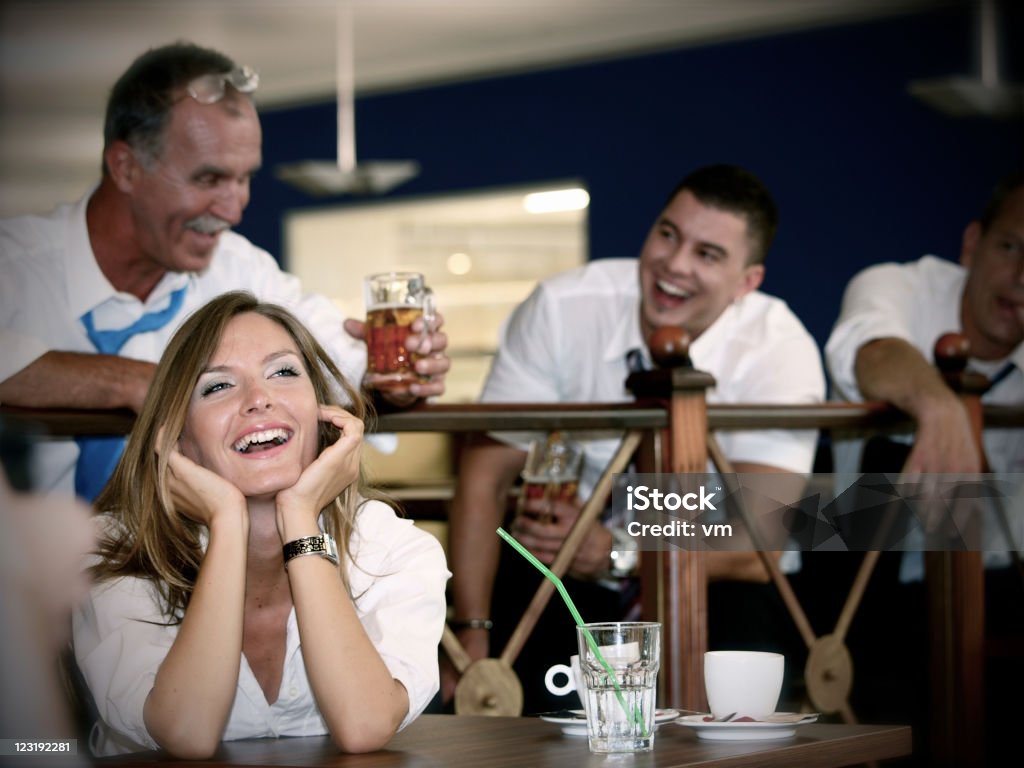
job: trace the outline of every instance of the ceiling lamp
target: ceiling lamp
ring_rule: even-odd
[[[996,0],[979,0],[976,4],[976,16],[978,76],[954,76],[943,78],[913,81],[907,86],[910,93],[933,108],[951,116],[980,116],[998,118],[1024,118],[1024,86],[1001,82],[999,75],[999,49]]]
[[[349,194],[359,195],[382,194],[417,175],[420,167],[416,160],[356,162],[355,141],[354,74],[354,43],[352,9],[349,1],[337,4],[337,161],[308,160],[276,166],[274,173],[278,178],[299,188],[311,195],[318,196]]]
[[[552,190],[527,194],[523,200],[523,207],[528,213],[535,214],[552,213],[582,210],[589,206],[589,194],[583,188],[570,188],[568,189]]]

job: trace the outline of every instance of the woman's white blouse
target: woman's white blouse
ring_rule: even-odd
[[[405,685],[411,705],[402,728],[417,717],[439,689],[438,647],[445,620],[445,583],[450,576],[440,543],[379,501],[366,501],[360,509],[350,544],[352,559],[347,564],[347,572],[360,622],[394,678]],[[99,756],[157,748],[143,723],[143,707],[160,665],[176,637],[178,626],[166,626],[152,582],[137,578],[122,578],[97,585],[73,614],[73,638],[76,659],[94,698],[101,720],[93,730],[91,748]],[[263,737],[321,735],[328,732],[310,688],[303,661],[294,607],[288,618],[284,670],[277,700],[270,706],[245,658],[241,656],[237,692],[224,735],[224,740]]]

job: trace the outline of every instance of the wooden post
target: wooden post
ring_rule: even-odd
[[[932,688],[929,736],[929,765],[947,766],[984,765],[984,743],[985,663],[984,640],[984,571],[981,552],[928,552],[925,557],[928,593],[928,620],[932,639],[929,660],[929,671]]]
[[[932,643],[929,659],[929,672],[932,686],[929,742],[930,764],[938,766],[984,765],[985,643],[985,585],[982,553],[977,551],[928,552],[925,556],[928,597],[928,620]],[[938,338],[934,351],[936,363],[948,385],[959,394],[970,420],[973,435],[982,463],[982,472],[989,471],[982,441],[983,421],[981,395],[988,387],[988,378],[966,368],[970,345],[963,334],[950,333]]]
[[[641,576],[645,616],[662,622],[663,657],[662,662],[663,699],[666,705],[697,711],[707,711],[703,678],[703,656],[707,648],[707,587],[705,561],[703,553],[672,549],[656,553],[646,553],[642,560]],[[705,391],[715,383],[711,375],[688,366],[633,373],[627,381],[627,387],[638,397],[668,399],[669,425],[665,435],[662,465],[653,469],[675,473],[705,473],[707,466],[707,417]]]

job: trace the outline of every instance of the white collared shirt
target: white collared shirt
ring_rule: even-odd
[[[961,306],[967,272],[961,265],[933,256],[926,256],[906,264],[887,263],[869,267],[854,277],[846,288],[840,315],[826,345],[826,357],[832,382],[831,399],[859,403],[863,397],[857,385],[854,368],[857,352],[868,341],[888,337],[902,338],[919,350],[928,360],[932,360],[934,344],[942,334],[961,331]],[[969,367],[991,376],[1008,362],[1014,362],[1017,368],[981,398],[984,403],[1010,405],[1024,403],[1024,347],[1022,343],[1006,360],[994,361],[969,360]],[[1024,429],[991,429],[983,433],[986,454],[993,472],[1024,472]],[[836,472],[855,472],[859,469],[861,440],[835,446]],[[909,443],[913,437],[912,432],[894,437]]]
[[[291,310],[310,329],[351,382],[358,384],[365,368],[365,347],[342,331],[343,314],[328,298],[303,292],[299,279],[281,270],[271,256],[234,232],[223,232],[209,267],[202,273],[166,273],[144,302],[129,294],[116,291],[99,268],[91,247],[85,217],[90,193],[76,204],[63,205],[47,216],[26,216],[0,221],[0,343],[0,382],[10,377],[50,350],[95,353],[79,318],[91,310],[97,330],[125,328],[145,314],[167,307],[172,292],[186,286],[184,305],[175,318],[163,328],[129,338],[119,355],[156,363],[175,331],[193,311],[227,290],[248,290],[262,300],[277,303]],[[35,454],[34,486],[39,490],[72,493],[78,448],[70,439],[41,443]]]
[[[872,266],[857,274],[846,287],[840,315],[826,345],[826,357],[832,382],[831,399],[859,403],[863,397],[857,385],[854,368],[857,352],[867,342],[880,338],[893,337],[906,340],[932,361],[935,341],[944,333],[961,331],[961,306],[967,271],[962,265],[930,255],[904,264],[886,263]],[[999,428],[984,431],[983,441],[987,458],[993,473],[1024,473],[1024,430]],[[1024,349],[1023,343],[1004,361],[969,360],[970,367],[991,377],[1008,362],[1015,363],[1016,369],[981,398],[984,403],[1010,405],[1024,403]],[[832,445],[836,474],[852,477],[859,469],[865,439],[836,439]],[[905,582],[918,581],[925,577],[921,552],[909,550],[922,539],[918,537],[906,540],[907,549],[901,562],[900,579]],[[1002,567],[1009,563],[1009,553],[986,550],[983,556],[986,567]],[[891,439],[909,444],[913,441],[913,431],[890,435]],[[1020,547],[1021,532],[1016,524],[1015,540]],[[901,468],[895,467],[891,470],[896,474]]]
[[[401,682],[409,694],[410,710],[401,725],[402,729],[422,712],[440,687],[437,650],[445,619],[445,584],[450,575],[439,542],[379,501],[366,501],[358,513],[350,547],[357,567],[350,561],[345,565],[357,612],[366,633],[394,678]],[[159,668],[179,632],[179,625],[166,626],[152,582],[137,578],[121,578],[94,586],[88,598],[73,612],[73,638],[76,659],[95,701],[101,718],[91,737],[92,748],[97,757],[158,748],[143,722],[143,708]],[[288,618],[284,669],[277,699],[270,705],[243,654],[241,658],[237,691],[223,739],[319,735],[328,733],[309,684],[301,647],[294,607]]]
[[[601,259],[543,281],[513,313],[502,330],[501,343],[481,396],[483,402],[623,402],[635,399],[624,385],[628,375],[627,352],[639,348],[650,362],[640,327],[639,263],[634,259]],[[755,291],[730,305],[691,345],[690,355],[695,367],[713,375],[716,383],[707,393],[708,403],[811,404],[823,401],[825,388],[821,357],[814,340],[783,301]],[[729,431],[715,433],[724,453],[732,462],[754,462],[805,474],[813,468],[817,431],[771,430]],[[580,489],[585,499],[615,451],[618,440],[585,440],[586,455]],[[501,438],[525,448],[531,435],[502,433]],[[590,432],[573,435],[578,439],[595,437]]]

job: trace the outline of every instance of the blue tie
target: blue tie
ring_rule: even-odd
[[[113,472],[124,448],[125,440],[124,436],[103,436],[99,437],[81,437],[76,439],[80,452],[75,474],[75,490],[77,495],[91,503],[96,498]],[[163,310],[144,315],[131,325],[120,330],[99,331],[95,329],[91,310],[81,317],[81,321],[91,342],[99,353],[116,355],[133,335],[157,330],[166,325],[178,312],[183,304],[186,288],[184,287],[172,293],[169,305]]]

